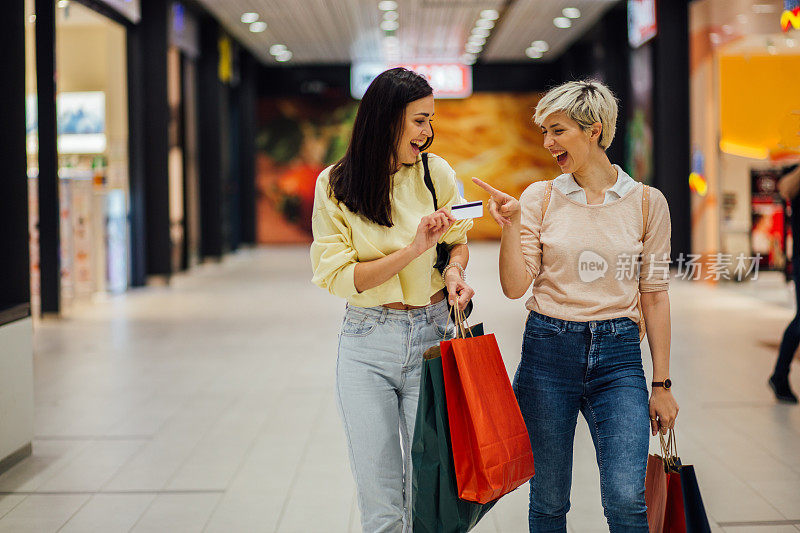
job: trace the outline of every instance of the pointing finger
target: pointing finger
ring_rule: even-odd
[[[492,195],[504,195],[505,193],[494,188],[481,180],[477,178],[473,177],[472,180],[474,183],[488,192]]]

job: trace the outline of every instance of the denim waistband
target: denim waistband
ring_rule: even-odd
[[[449,307],[447,297],[439,302],[415,309],[405,310],[392,309],[383,306],[365,307],[360,307],[349,304],[346,304],[346,313],[352,313],[361,314],[378,318],[382,322],[386,320],[400,320],[406,322],[411,322],[423,318],[428,322],[432,322],[436,319],[446,316],[449,311]]]
[[[530,313],[539,320],[550,323],[559,327],[564,331],[582,332],[588,330],[599,333],[604,332],[616,333],[618,328],[633,327],[639,327],[634,321],[628,317],[620,317],[611,319],[585,322],[571,321],[555,318],[532,311]]]

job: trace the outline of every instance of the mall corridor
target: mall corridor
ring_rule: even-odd
[[[307,247],[274,247],[243,251],[175,278],[169,287],[139,289],[74,309],[66,319],[42,321],[35,334],[35,434],[33,454],[0,477],[0,532],[222,532],[343,533],[360,531],[352,481],[333,393],[337,338],[344,304],[311,284]],[[684,282],[672,282],[673,352],[672,375],[681,409],[677,424],[679,451],[685,463],[694,463],[714,532],[787,532],[800,530],[800,408],[776,404],[766,384],[779,336],[792,313],[790,293],[777,279],[765,277],[743,290]],[[473,245],[469,276],[477,291],[475,318],[496,334],[509,371],[518,364],[524,313],[522,301],[508,301],[501,295],[496,274],[496,244]],[[585,422],[579,418],[569,526],[572,532],[607,531],[600,504],[598,468]],[[527,494],[526,486],[505,497],[474,531],[516,533],[526,532]],[[794,386],[800,389],[800,375],[795,369]]]

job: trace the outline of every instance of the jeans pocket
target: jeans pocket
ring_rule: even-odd
[[[617,325],[615,329],[615,337],[622,341],[627,341],[639,343],[640,341],[640,336],[639,325],[632,320],[627,320]]]
[[[525,330],[525,336],[535,339],[546,339],[554,337],[563,332],[564,325],[554,324],[539,318],[535,315],[531,314],[528,319]]]
[[[378,323],[378,318],[366,314],[355,313],[347,315],[342,326],[341,335],[349,337],[365,337],[371,334],[375,329]]]

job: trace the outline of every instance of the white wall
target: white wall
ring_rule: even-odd
[[[33,350],[32,339],[33,335],[32,320],[28,318],[0,326],[0,461],[31,442],[34,435],[33,365]]]

